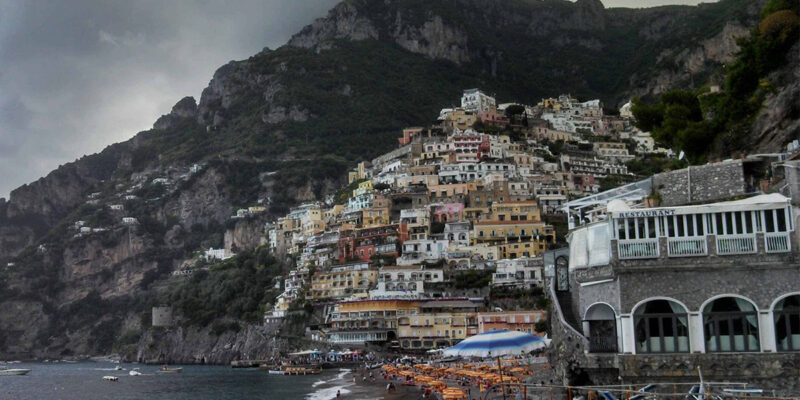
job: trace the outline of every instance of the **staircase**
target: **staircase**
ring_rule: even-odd
[[[580,322],[581,320],[576,317],[573,310],[573,305],[572,299],[569,292],[556,292],[556,296],[558,301],[565,321],[570,325],[577,331],[582,333],[582,325]]]

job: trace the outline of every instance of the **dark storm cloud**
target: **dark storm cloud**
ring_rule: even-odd
[[[337,0],[300,1],[296,0],[178,1],[0,1],[0,177],[0,196],[6,196],[11,189],[40,177],[59,165],[86,154],[94,153],[109,144],[127,139],[140,130],[148,129],[159,115],[167,113],[175,102],[185,95],[199,96],[216,68],[233,59],[243,59],[267,47],[275,48],[281,45],[294,33],[317,17],[322,16]]]

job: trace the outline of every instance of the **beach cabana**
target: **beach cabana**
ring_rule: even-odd
[[[549,340],[523,332],[506,330],[500,330],[482,333],[468,338],[455,345],[443,351],[443,355],[448,356],[475,357],[496,357],[508,355],[516,355],[525,354],[545,347],[549,344]]]

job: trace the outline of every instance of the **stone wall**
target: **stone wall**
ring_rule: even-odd
[[[743,161],[729,161],[702,166],[694,166],[684,169],[657,174],[652,177],[653,183],[653,190],[661,194],[661,206],[673,206],[696,203],[719,201],[748,193],[744,173]]]
[[[655,296],[671,297],[683,303],[692,311],[698,311],[702,303],[716,295],[735,293],[751,299],[761,311],[770,308],[774,300],[784,294],[800,291],[800,264],[796,259],[795,252],[786,254],[760,254],[740,256],[723,256],[689,257],[654,260],[638,260],[627,262],[621,262],[614,268],[619,281],[620,308],[616,312],[629,313],[639,301]]]
[[[657,354],[635,355],[614,355],[623,384],[646,384],[662,382],[686,382],[695,383],[699,381],[697,369],[700,366],[705,382],[747,382],[751,388],[765,389],[770,395],[783,396],[795,395],[800,389],[800,353],[774,353],[770,354],[760,353],[752,354],[739,353],[698,354]],[[688,385],[675,385],[677,393],[686,393]],[[673,385],[666,385],[658,392],[672,392]]]

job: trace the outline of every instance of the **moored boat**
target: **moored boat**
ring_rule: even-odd
[[[163,367],[158,370],[157,371],[157,372],[162,373],[178,373],[182,372],[182,368],[181,367],[175,368],[170,368],[165,365]]]
[[[15,369],[4,368],[0,368],[0,376],[24,375],[28,374],[31,370],[29,369],[23,369],[19,368]]]

